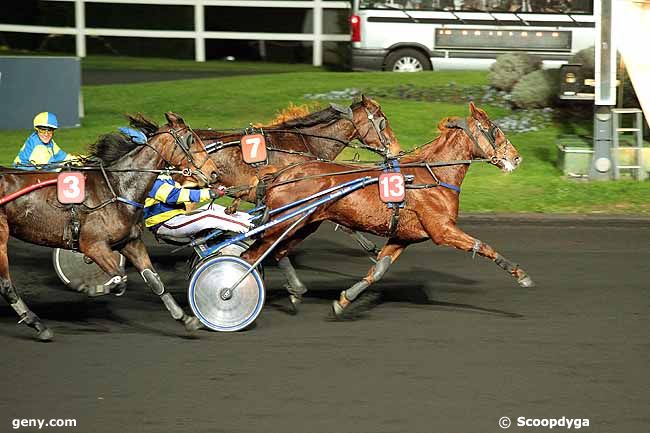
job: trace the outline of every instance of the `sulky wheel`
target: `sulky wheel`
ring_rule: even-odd
[[[207,257],[203,258],[195,254],[190,261],[188,279],[195,270],[204,263],[217,255],[222,255],[241,256],[250,246],[250,244],[243,241],[238,241],[225,246]],[[256,268],[261,277],[264,278],[264,269],[262,263]]]
[[[57,248],[53,250],[53,263],[56,273],[63,283],[74,290],[81,291],[88,287],[94,287],[106,284],[112,278],[96,264],[82,253],[70,250]],[[114,252],[119,258],[120,267],[124,268],[126,261],[125,257],[118,252]]]
[[[248,262],[236,256],[219,255],[210,257],[198,266],[191,276],[188,295],[191,308],[198,319],[208,328],[216,331],[229,332],[241,330],[253,323],[261,311],[265,298],[265,291],[263,281],[256,269],[251,270]],[[231,287],[250,270],[250,272],[236,288]]]

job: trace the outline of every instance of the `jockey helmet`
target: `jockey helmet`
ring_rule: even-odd
[[[58,129],[58,122],[57,118],[55,114],[50,112],[41,112],[34,117],[33,124],[34,128],[39,127],[45,127],[54,129]]]

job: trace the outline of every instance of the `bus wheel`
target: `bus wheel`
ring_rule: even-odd
[[[424,70],[430,70],[432,69],[430,61],[424,54],[417,50],[413,49],[400,49],[389,54],[386,59],[386,70],[396,72],[420,72]]]

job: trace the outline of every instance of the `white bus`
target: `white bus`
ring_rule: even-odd
[[[545,67],[557,67],[566,62],[571,55],[582,49],[594,45],[595,37],[594,0],[353,0],[353,9],[350,19],[352,42],[352,67],[356,70],[384,70],[402,72],[415,72],[424,70],[457,69],[487,69],[498,55],[507,52],[524,52],[540,56],[544,61]]]

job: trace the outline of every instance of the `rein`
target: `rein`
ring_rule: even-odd
[[[442,186],[460,192],[458,187],[439,180],[432,171],[430,167],[439,167],[459,165],[468,165],[478,162],[490,162],[490,159],[471,159],[467,160],[461,160],[434,162],[420,162],[400,164],[400,168],[419,167],[426,167],[436,183],[428,184],[410,185],[406,188],[413,189],[421,189]],[[387,164],[383,163],[372,167],[366,167],[329,173],[316,174],[287,180],[269,185],[270,188],[286,185],[306,180],[336,176],[384,170]],[[271,181],[275,179],[285,171],[294,167],[305,164],[312,161],[306,161],[304,162],[292,164],[269,176]],[[233,194],[254,188],[249,185],[241,185],[227,188],[228,193]]]
[[[302,137],[309,137],[333,141],[341,144],[345,147],[356,149],[364,149],[380,155],[386,158],[386,152],[374,147],[364,144],[352,144],[344,140],[334,137],[305,132],[301,130],[271,129],[273,130],[262,130],[263,134],[281,133],[292,134]],[[267,150],[278,152],[298,155],[321,161],[332,161],[317,156],[310,152],[305,152],[288,149],[283,149],[267,145]],[[216,141],[215,143],[206,145],[206,150],[209,154],[218,152],[226,148],[234,146],[238,146],[241,142],[240,140],[226,142]],[[355,124],[355,129],[360,138],[362,138],[358,131]],[[237,130],[243,132],[245,130]]]

